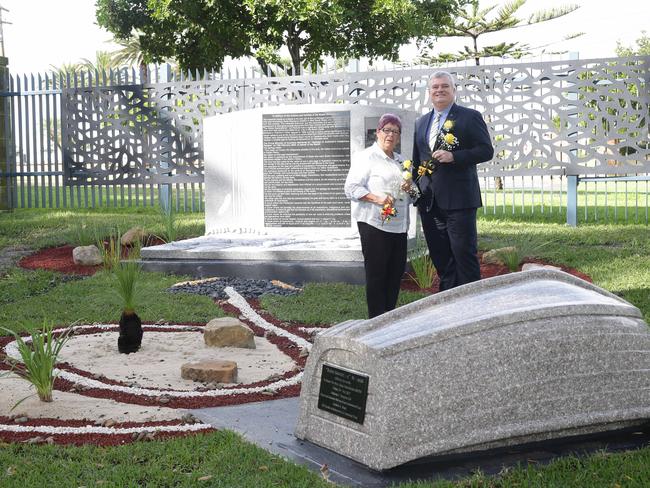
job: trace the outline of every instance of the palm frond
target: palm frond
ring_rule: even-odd
[[[580,8],[580,5],[571,4],[568,5],[550,9],[537,11],[530,15],[527,21],[527,25],[543,22],[561,17],[570,13]]]

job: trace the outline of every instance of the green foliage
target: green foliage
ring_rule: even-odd
[[[116,289],[123,302],[123,310],[126,312],[133,312],[135,308],[136,292],[136,285],[141,273],[141,265],[137,262],[130,259],[118,264],[112,269],[116,279]]]
[[[0,324],[11,324],[16,331],[28,330],[46,320],[56,323],[70,323],[78,321],[84,323],[105,323],[114,319],[116,309],[121,309],[123,302],[120,296],[114,291],[116,278],[112,272],[101,271],[95,275],[79,280],[62,282],[37,295],[30,295],[23,281],[17,283],[12,292],[16,298],[9,303],[0,303]],[[210,297],[191,294],[172,294],[166,291],[172,284],[190,279],[189,277],[143,272],[137,281],[138,315],[145,322],[169,321],[174,322],[207,322],[213,318],[224,316],[220,308],[216,307]]]
[[[176,213],[173,208],[173,205],[170,204],[167,208],[161,208],[161,218],[164,230],[163,240],[168,243],[175,241],[177,238],[177,232]]]
[[[75,239],[72,245],[79,246],[86,246],[96,244],[98,239],[98,230],[84,219],[80,219],[74,223],[73,232],[74,230]]]
[[[640,37],[636,39],[636,48],[632,47],[624,46],[618,40],[615,50],[617,56],[623,57],[639,55],[650,55],[650,38],[645,30],[643,30]]]
[[[340,283],[307,283],[304,288],[302,293],[291,296],[281,296],[269,294],[261,296],[261,303],[263,307],[282,320],[291,321],[314,325],[332,325],[346,320],[367,318],[367,307],[365,297],[365,287],[363,286]],[[398,307],[424,297],[423,293],[402,291],[399,296]]]
[[[51,402],[53,385],[55,378],[54,369],[59,353],[70,337],[71,328],[55,335],[52,324],[44,324],[42,328],[31,333],[30,339],[25,340],[14,331],[0,326],[1,330],[14,336],[23,364],[12,358],[8,359],[12,366],[12,371],[28,381],[34,386],[40,400],[46,402]],[[18,402],[12,409],[19,405],[26,397]]]
[[[61,274],[50,271],[42,270],[27,270],[15,267],[10,269],[0,280],[0,305],[7,304],[32,296],[37,296],[46,292],[53,287],[63,281]]]
[[[509,246],[504,248],[499,249],[496,253],[497,256],[505,265],[511,272],[515,272],[519,270],[519,267],[525,257],[518,246]]]
[[[115,487],[188,488],[204,487],[243,488],[334,488],[335,486],[307,468],[285,460],[243,440],[238,434],[227,430],[220,430],[212,433],[152,442],[141,442],[109,447],[85,446],[80,447],[55,445],[2,444],[0,451],[0,484],[3,488],[72,487]]]
[[[109,270],[115,269],[120,262],[121,258],[121,234],[119,230],[116,230],[116,232],[109,235],[106,239],[102,238],[98,238],[96,245],[100,252],[104,269]]]
[[[553,245],[555,241],[549,241],[540,243],[536,241],[532,241],[528,240],[526,235],[515,235],[511,237],[515,240],[516,244],[508,243],[503,246],[496,247],[495,252],[496,257],[500,259],[511,272],[518,271],[521,265],[528,259],[539,258],[543,249]],[[547,259],[556,254],[556,251],[552,250],[544,255]]]
[[[409,253],[409,258],[408,260],[413,271],[413,273],[409,273],[409,277],[422,289],[430,288],[432,285],[436,274],[436,270],[428,253],[427,245],[420,239],[418,239],[415,249]]]
[[[292,75],[300,74],[302,65],[318,66],[324,55],[397,59],[399,47],[414,38],[435,35],[445,23],[449,22],[457,6],[457,0],[385,0],[368,2],[364,0],[320,2],[309,0],[298,0],[282,2],[275,0],[225,0],[217,2],[210,0],[198,0],[191,2],[179,0],[96,0],[98,24],[113,33],[118,40],[131,38],[135,32],[147,61],[160,61],[173,57],[183,69],[219,69],[227,55],[234,58],[249,56],[256,58],[264,74],[279,61],[278,51],[283,47],[287,49],[293,65]]]
[[[519,58],[528,54],[532,51],[545,48],[552,43],[534,47],[516,42],[511,43],[503,42],[481,48],[478,47],[478,38],[482,35],[549,21],[566,15],[576,10],[579,6],[573,4],[535,12],[526,19],[516,17],[517,12],[528,0],[517,0],[506,2],[497,10],[498,5],[494,4],[481,8],[479,0],[470,0],[464,3],[463,8],[459,10],[457,18],[450,24],[442,27],[442,32],[436,37],[465,37],[471,40],[471,45],[467,45],[460,51],[456,53],[444,53],[433,56],[432,51],[436,38],[423,42],[423,46],[419,60],[424,63],[432,64],[471,59],[475,60],[476,65],[480,65],[480,59],[486,57],[508,57]],[[584,33],[576,33],[567,36],[562,40],[568,40],[579,36]]]

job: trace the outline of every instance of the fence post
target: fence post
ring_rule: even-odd
[[[10,109],[10,96],[2,96],[0,99],[0,199],[0,210],[8,210],[12,208],[13,198],[12,178],[10,175],[13,171],[12,159],[9,152],[12,146],[11,136]],[[9,81],[8,58],[0,55],[0,93],[4,93],[9,92]]]
[[[166,183],[158,184],[159,194],[159,203],[162,211],[166,214],[170,213],[172,210],[172,191],[171,184]],[[171,66],[167,63],[164,68],[161,82],[168,83],[171,78]],[[169,167],[168,161],[170,156],[170,152],[161,153],[162,160],[160,162],[160,170],[168,169]],[[164,145],[169,144],[170,138],[167,136],[162,138],[162,144]],[[159,67],[155,68],[159,70]],[[167,175],[170,173],[164,173]]]
[[[569,175],[567,178],[567,225],[574,227],[578,226],[577,225],[577,195],[579,179],[577,175]]]

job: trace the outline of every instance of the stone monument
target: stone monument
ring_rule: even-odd
[[[411,154],[415,113],[392,107],[336,104],[312,104],[261,108],[208,117],[204,121],[205,183],[205,213],[206,233],[203,237],[142,249],[143,266],[148,269],[174,271],[201,276],[232,276],[279,279],[286,281],[331,281],[364,282],[363,263],[356,224],[351,217],[351,205],[342,188],[350,166],[350,155],[372,144],[377,122],[382,114],[389,112],[400,115],[403,125],[400,150],[407,159]],[[415,211],[413,207],[410,235],[415,236]]]
[[[511,445],[618,429],[645,423],[650,416],[650,331],[639,310],[619,297],[561,271],[541,269],[494,277],[430,296],[370,320],[346,321],[318,335],[306,365],[300,401],[300,412],[295,435],[353,459],[377,470],[384,470],[423,457],[477,451]]]

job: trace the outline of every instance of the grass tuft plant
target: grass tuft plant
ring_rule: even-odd
[[[414,273],[408,273],[408,276],[422,289],[430,288],[432,286],[436,272],[432,262],[428,253],[428,249],[420,236],[417,239],[415,248],[409,253],[409,263]]]
[[[495,254],[511,272],[517,272],[524,261],[529,258],[536,257],[541,249],[553,243],[553,241],[549,241],[540,244],[534,245],[522,243],[520,244],[506,247],[496,250]]]
[[[104,269],[108,271],[113,270],[119,265],[121,258],[121,234],[118,228],[115,232],[111,232],[108,238],[98,235],[96,244],[100,252]]]
[[[46,402],[52,402],[52,391],[55,378],[54,368],[61,350],[70,337],[72,326],[59,334],[54,334],[53,325],[44,323],[42,328],[31,333],[30,338],[25,340],[15,332],[4,327],[0,327],[4,331],[14,336],[23,363],[13,358],[8,359],[12,367],[12,371],[28,381],[33,385],[40,400]],[[29,397],[29,395],[15,404],[12,410]]]
[[[118,352],[127,354],[135,352],[140,348],[143,334],[141,324],[141,320],[135,311],[136,284],[141,274],[141,265],[134,260],[128,259],[121,263],[118,263],[113,270],[116,278],[117,288],[118,293],[122,299],[123,307],[120,319],[120,334],[118,340]]]
[[[161,207],[161,217],[163,225],[163,240],[168,243],[172,242],[176,240],[178,236],[178,227],[176,219],[176,214],[173,208],[173,202],[170,202],[167,207]]]
[[[510,272],[515,272],[519,270],[519,267],[523,261],[527,256],[524,255],[518,246],[510,246],[505,248],[499,249],[495,253],[495,254],[499,260],[503,262]]]
[[[74,241],[74,245],[79,246],[86,246],[96,244],[97,240],[96,236],[97,232],[94,226],[90,224],[85,220],[74,221],[73,227]]]
[[[126,312],[133,313],[135,309],[136,297],[136,284],[141,272],[141,265],[135,261],[130,259],[117,264],[113,269],[116,279],[116,288],[119,295],[122,299],[123,305],[123,310]]]

